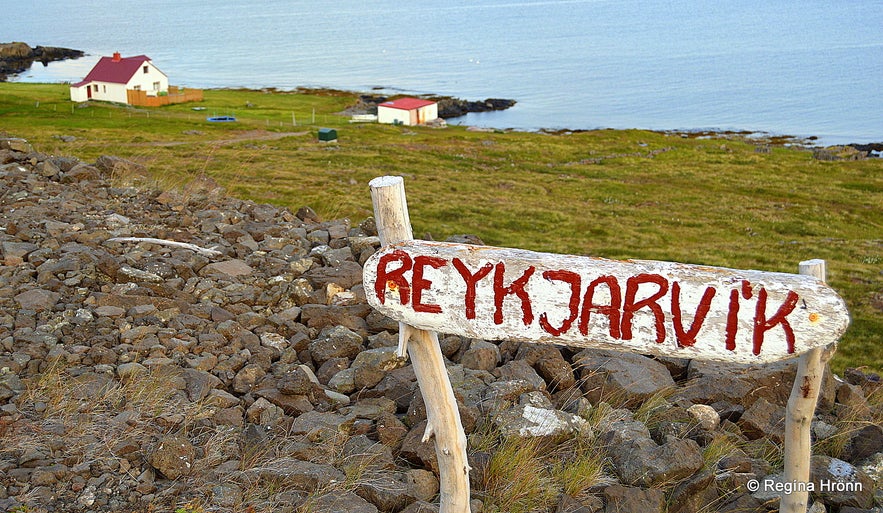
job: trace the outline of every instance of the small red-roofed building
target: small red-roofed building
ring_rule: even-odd
[[[169,78],[153,64],[150,58],[145,55],[124,58],[117,52],[111,57],[102,57],[83,80],[70,86],[71,101],[82,102],[89,100],[98,100],[129,104],[129,91],[143,91],[149,96],[167,95],[169,90]]]
[[[378,122],[382,123],[408,125],[421,125],[438,119],[438,106],[436,102],[428,100],[407,97],[381,103],[378,106]]]

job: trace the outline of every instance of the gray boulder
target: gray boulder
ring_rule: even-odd
[[[345,479],[344,473],[330,465],[320,464],[289,457],[284,457],[271,460],[265,463],[258,468],[245,471],[250,475],[268,482],[274,482],[289,488],[309,492],[337,483],[342,483]]]
[[[606,501],[605,513],[621,513],[630,512],[653,513],[663,513],[665,505],[665,496],[663,490],[651,489],[647,489],[618,485],[613,485],[605,488],[603,494]]]
[[[317,338],[309,343],[309,347],[313,360],[320,366],[332,358],[354,358],[359,354],[362,349],[363,337],[357,333],[341,325],[324,328]]]
[[[745,435],[752,439],[767,438],[780,444],[784,439],[785,412],[784,408],[771,403],[761,397],[756,400],[743,414],[739,422],[740,427]]]
[[[674,381],[665,365],[655,360],[637,354],[588,349],[581,352],[575,357],[575,364],[580,370],[580,386],[593,403],[605,397],[614,397],[626,404],[634,405],[642,402],[651,396],[675,385]]]
[[[675,483],[692,475],[704,466],[702,451],[696,442],[690,439],[683,440],[672,437],[668,437],[664,444],[659,445],[650,437],[648,428],[641,422],[625,420],[614,422],[600,435],[607,446],[616,472],[622,482],[634,486],[649,487]]]

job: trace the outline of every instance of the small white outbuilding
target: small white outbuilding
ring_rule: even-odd
[[[378,123],[410,125],[421,125],[438,119],[438,103],[433,101],[407,97],[391,101],[384,102],[378,105]]]

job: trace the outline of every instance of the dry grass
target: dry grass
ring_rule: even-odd
[[[114,461],[122,462],[123,458],[114,455],[114,449],[121,441],[130,440],[140,444],[165,432],[188,430],[193,423],[205,417],[203,405],[191,403],[182,397],[177,397],[166,376],[162,372],[149,373],[127,382],[121,382],[113,377],[92,374],[81,376],[71,375],[57,362],[52,365],[35,381],[29,383],[27,389],[17,401],[17,407],[24,415],[21,426],[14,430],[7,430],[0,439],[0,455],[7,455],[35,449],[53,455],[58,439],[63,438],[66,461],[73,466],[85,463]]]
[[[592,488],[613,482],[609,460],[597,438],[583,436],[561,441],[538,438],[503,437],[492,427],[482,427],[470,436],[469,451],[487,455],[486,463],[476,470],[480,484],[473,488],[473,495],[483,500],[485,511],[511,513],[553,511],[562,493],[581,500],[591,496]]]
[[[513,513],[521,513],[549,509],[556,497],[553,483],[548,474],[547,468],[541,457],[543,453],[540,439],[531,439],[505,438],[492,455],[484,474],[480,495],[489,502],[490,507],[503,508],[498,510]]]
[[[597,440],[579,437],[557,447],[554,456],[558,461],[552,469],[553,479],[560,484],[562,491],[569,496],[579,499],[587,498],[591,493],[591,488],[611,483],[616,480],[612,477],[609,459]]]
[[[883,386],[878,386],[869,393],[864,404],[842,405],[837,406],[844,409],[838,414],[834,425],[837,429],[833,436],[814,442],[812,450],[813,454],[823,454],[837,458],[842,458],[850,441],[857,432],[870,425],[883,426]]]

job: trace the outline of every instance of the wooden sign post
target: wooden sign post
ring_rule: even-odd
[[[674,357],[738,363],[764,363],[805,355],[788,409],[788,426],[799,424],[800,434],[785,436],[806,445],[795,452],[786,441],[786,468],[794,467],[803,472],[801,465],[789,465],[788,461],[809,460],[808,430],[817,399],[821,348],[836,343],[850,322],[844,301],[823,282],[823,274],[801,268],[801,274],[771,273],[652,261],[618,261],[588,257],[551,254],[514,249],[412,240],[401,177],[383,177],[371,181],[377,223],[383,248],[368,259],[363,270],[363,283],[370,306],[400,322],[400,351],[409,339],[437,347],[434,331],[490,340],[506,339],[608,349]],[[454,446],[441,446],[440,422],[462,431],[440,353],[418,363],[413,342],[410,350],[415,370],[437,365],[438,382],[427,388],[417,375],[428,411],[439,402],[439,417],[427,417],[435,434],[440,462]],[[442,513],[446,513],[444,482],[453,479],[442,471]],[[467,474],[465,462],[455,464],[451,472]],[[465,459],[465,435],[445,435],[463,441],[462,451]]]
[[[434,436],[440,476],[440,513],[470,513],[469,467],[467,461],[465,434],[436,333],[414,328],[400,321],[398,355],[404,358],[406,350],[410,356],[426,408],[427,424],[423,439],[424,443]],[[375,219],[382,245],[386,245],[412,239],[412,233],[402,177],[380,177],[373,179],[370,183]]]

